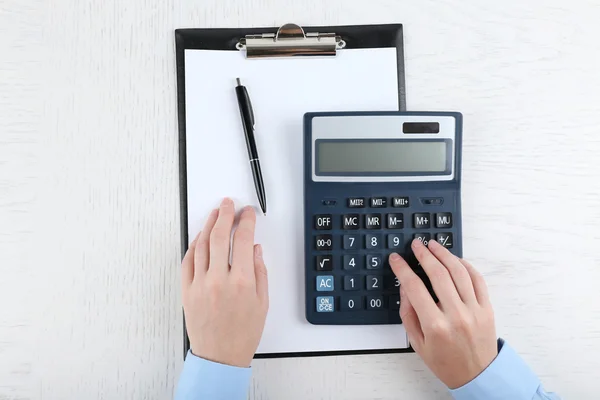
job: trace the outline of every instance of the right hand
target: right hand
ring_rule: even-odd
[[[394,253],[390,257],[390,264],[400,283],[400,293],[401,299],[400,314],[412,346],[436,376],[452,390],[469,383],[488,367],[498,354],[493,311],[484,279],[469,263],[455,256],[434,240],[429,241],[429,249],[420,240],[414,240],[411,247],[417,259],[428,276],[440,303],[435,303],[422,281],[399,255]]]

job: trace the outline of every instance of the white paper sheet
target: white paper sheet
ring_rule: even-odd
[[[266,325],[258,353],[277,353],[408,348],[406,332],[402,325],[349,326],[317,326],[309,324],[305,318],[305,293],[303,239],[303,117],[305,112],[326,111],[398,110],[397,60],[395,48],[380,49],[344,49],[336,57],[318,58],[246,59],[241,51],[186,50],[185,63],[187,155],[188,229],[190,240],[200,231],[209,212],[226,196],[233,198],[238,208],[250,204],[257,208],[257,243],[262,243],[269,276],[270,307]],[[237,76],[247,88],[253,105],[256,122],[256,138],[266,190],[268,209],[266,218],[260,212],[252,177],[234,87]]]

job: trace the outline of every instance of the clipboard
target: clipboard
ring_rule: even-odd
[[[280,27],[263,28],[189,29],[175,29],[176,48],[179,145],[181,242],[183,256],[187,250],[189,241],[188,188],[188,174],[186,118],[186,50],[211,50],[228,52],[241,52],[249,63],[252,59],[311,58],[323,58],[336,57],[346,49],[362,49],[395,48],[396,54],[397,86],[397,110],[406,111],[403,33],[402,24],[370,25],[359,26],[303,27],[293,24],[287,24]],[[413,352],[409,344],[403,348],[392,348],[304,351],[284,351],[257,353],[254,358],[296,357],[352,354],[371,354]],[[186,331],[184,320],[184,358],[191,346]],[[302,120],[302,114],[297,119]]]

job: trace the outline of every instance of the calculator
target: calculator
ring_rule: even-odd
[[[424,281],[431,294],[435,298],[431,285],[410,249],[410,244],[415,238],[427,244],[431,240],[436,240],[454,254],[462,258],[461,217],[461,158],[462,114],[454,112],[321,112],[306,114],[304,118],[304,229],[306,317],[311,324],[337,325],[400,324],[399,282],[391,270],[388,259],[393,252],[401,254]]]

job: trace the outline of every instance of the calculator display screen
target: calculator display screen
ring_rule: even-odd
[[[375,174],[379,173],[386,174],[394,173],[405,174],[428,174],[437,173],[442,174],[447,173],[449,168],[450,148],[451,142],[443,140],[422,140],[418,141],[404,140],[318,140],[316,143],[317,175],[330,174]]]

